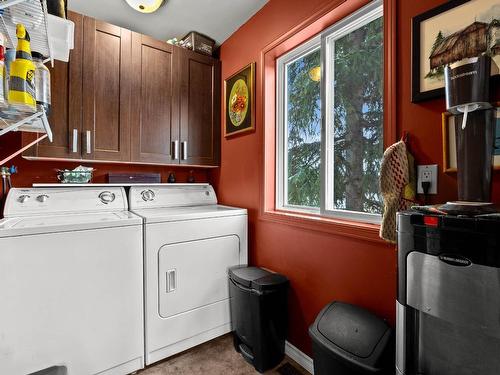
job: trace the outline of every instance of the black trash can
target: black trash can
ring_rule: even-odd
[[[314,365],[314,375],[327,375],[334,374],[338,375],[379,374],[394,374],[394,347],[393,330],[385,321],[366,310],[350,304],[339,302],[332,302],[321,311],[309,329],[309,333],[313,343]]]
[[[258,267],[237,267],[229,270],[230,300],[234,344],[235,348],[257,371],[262,372],[274,367],[282,361],[284,356],[284,349],[287,330],[287,301],[288,279],[284,276]]]

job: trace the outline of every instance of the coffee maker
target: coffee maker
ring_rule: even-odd
[[[492,165],[495,134],[495,122],[494,112],[490,100],[490,86],[491,58],[485,54],[478,57],[464,59],[445,67],[446,97],[447,110],[456,116],[455,128],[456,138],[458,191],[458,201],[448,203],[440,207],[440,210],[450,214],[476,215],[496,212],[495,206],[490,202],[491,192]]]

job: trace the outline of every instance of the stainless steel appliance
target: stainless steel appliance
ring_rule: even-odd
[[[500,215],[485,215],[474,217],[461,217],[446,215],[429,215],[413,211],[398,213],[398,273],[396,366],[398,375],[498,375],[500,370]]]

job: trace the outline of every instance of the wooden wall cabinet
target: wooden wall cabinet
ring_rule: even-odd
[[[131,130],[132,139],[131,144],[132,162],[149,162],[167,164],[178,162],[172,144],[178,137],[179,130],[178,125],[178,99],[176,83],[174,78],[177,74],[177,68],[174,57],[173,46],[144,35],[133,33],[132,38],[133,95],[131,118],[132,125]]]
[[[130,125],[131,65],[131,31],[88,17],[84,17],[83,70],[83,104],[82,108],[83,126],[82,155],[84,159],[111,161],[130,161]]]
[[[219,165],[220,133],[220,105],[221,95],[220,91],[221,83],[221,71],[220,62],[208,56],[202,55],[189,50],[178,48],[177,54],[179,67],[180,91],[180,158],[182,164],[207,165]]]
[[[53,143],[45,139],[26,151],[23,156],[29,157],[75,159],[82,159],[80,142],[79,142],[82,130],[82,63],[83,41],[83,28],[84,16],[68,10],[68,18],[75,23],[74,38],[74,49],[70,51],[70,63],[55,60],[53,69],[48,63],[51,77],[51,109],[48,118],[53,134]],[[23,143],[28,144],[35,136],[30,133],[23,133]]]
[[[71,52],[69,63],[57,62],[51,74],[52,109],[49,119],[54,135],[54,142],[42,141],[23,155],[28,158],[47,159],[75,159],[85,161],[103,161],[171,165],[217,166],[219,162],[220,134],[220,62],[213,58],[195,53],[92,18],[69,12],[69,18],[75,22],[75,48]]]

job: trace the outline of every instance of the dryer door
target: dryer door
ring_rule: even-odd
[[[165,318],[206,306],[229,298],[228,279],[228,268],[240,264],[240,241],[236,235],[218,237],[164,245],[159,252],[159,283],[158,288],[159,294],[158,303],[159,315]]]

